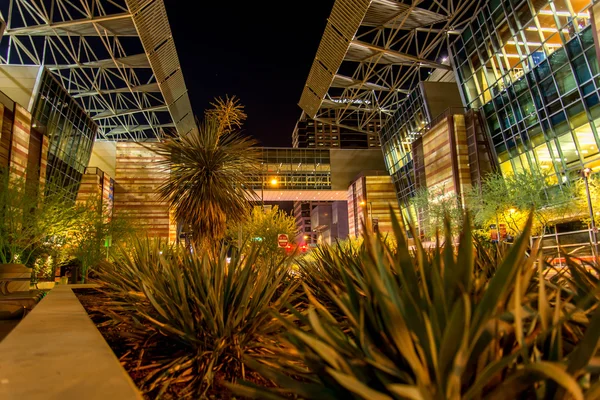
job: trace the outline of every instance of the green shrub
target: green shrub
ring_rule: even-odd
[[[132,251],[122,250],[113,263],[106,263],[97,273],[104,284],[104,291],[114,300],[109,306],[109,314],[121,324],[127,324],[122,329],[133,335],[136,343],[144,343],[144,350],[157,346],[164,351],[147,356],[151,370],[142,385],[144,391],[162,393],[173,383],[186,385],[182,393],[203,395],[212,385],[216,375],[226,380],[245,376],[244,356],[260,354],[266,346],[277,347],[277,336],[283,323],[272,315],[277,311],[283,319],[292,318],[284,309],[284,304],[292,301],[297,287],[289,282],[286,263],[258,268],[254,265],[260,248],[254,248],[243,257],[234,252],[229,263],[225,251],[216,257],[205,253],[146,239],[135,242]]]
[[[288,328],[287,338],[289,349],[283,352],[273,348],[274,356],[256,357],[247,361],[250,366],[275,382],[281,389],[268,391],[247,383],[232,386],[237,393],[254,398],[280,398],[280,394],[291,393],[305,399],[377,399],[566,398],[597,398],[600,394],[597,363],[590,361],[595,357],[600,333],[600,312],[597,305],[598,286],[592,271],[587,276],[580,269],[569,279],[563,274],[547,280],[536,248],[530,249],[531,216],[522,234],[505,253],[474,247],[469,220],[464,221],[465,228],[458,247],[438,245],[428,253],[417,239],[414,250],[409,246],[402,227],[392,214],[397,248],[393,252],[382,238],[366,234],[364,251],[353,257],[332,248],[316,253],[315,262],[301,267],[310,270],[329,270],[306,286],[309,302],[309,309],[299,317],[304,327],[279,318]],[[446,223],[446,242],[451,244],[450,223]],[[326,293],[326,301],[312,293]],[[335,314],[327,302],[335,304]]]

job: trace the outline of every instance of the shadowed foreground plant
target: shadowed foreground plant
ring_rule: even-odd
[[[105,291],[114,301],[108,305],[110,315],[123,325],[124,331],[131,331],[141,355],[132,368],[152,369],[141,386],[143,390],[160,394],[173,384],[186,386],[182,393],[202,395],[212,386],[215,376],[227,380],[245,376],[243,357],[260,353],[265,346],[277,347],[277,335],[282,327],[282,321],[273,317],[273,312],[280,312],[284,321],[289,316],[283,308],[284,304],[292,301],[296,286],[289,284],[286,264],[256,268],[255,263],[259,248],[254,248],[242,258],[234,253],[228,263],[225,250],[219,256],[191,253],[182,247],[170,246],[161,241],[138,240],[132,252],[122,252],[112,264],[106,264],[99,272]]]
[[[475,251],[468,218],[458,248],[438,246],[428,254],[417,239],[412,255],[402,227],[392,213],[397,249],[393,252],[380,237],[366,234],[364,252],[357,260],[326,250],[318,255],[316,263],[334,265],[345,285],[338,289],[325,278],[318,289],[326,293],[342,315],[334,315],[313,293],[317,279],[307,291],[310,308],[302,315],[298,315],[305,328],[285,322],[290,350],[248,360],[248,365],[279,385],[279,391],[262,389],[248,382],[232,386],[235,392],[249,397],[274,399],[287,392],[306,399],[473,399],[536,398],[541,399],[598,397],[600,389],[596,354],[600,331],[600,313],[592,292],[577,301],[571,301],[567,289],[546,281],[535,249],[529,249],[531,217],[521,235],[496,266],[480,259],[483,255]],[[446,240],[451,242],[450,230],[446,222]]]

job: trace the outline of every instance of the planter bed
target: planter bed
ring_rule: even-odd
[[[144,381],[152,371],[153,360],[164,357],[177,352],[186,351],[183,347],[165,340],[164,345],[150,347],[145,344],[141,338],[137,338],[133,333],[124,330],[107,315],[111,313],[109,303],[111,299],[99,290],[86,288],[73,290],[90,317],[127,372],[138,387],[142,387]],[[211,399],[241,399],[241,397],[233,395],[229,390],[219,383],[220,379],[217,372],[215,383],[206,396]],[[167,390],[160,399],[173,400],[182,398],[180,393],[185,384],[173,383]],[[272,386],[272,384],[251,371],[246,370],[246,380],[253,382],[258,385],[267,386]],[[154,399],[160,389],[156,389],[143,395],[145,399]]]

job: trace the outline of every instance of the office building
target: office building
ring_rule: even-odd
[[[292,144],[294,148],[320,148],[367,149],[380,147],[378,133],[381,125],[377,122],[370,122],[367,126],[367,132],[360,132],[346,126],[341,126],[335,125],[333,121],[335,116],[334,110],[330,109],[322,116],[317,120],[309,118],[303,111],[296,125],[292,135]]]

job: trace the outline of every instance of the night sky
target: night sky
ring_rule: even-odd
[[[295,2],[267,1],[202,1],[164,0],[194,114],[200,117],[216,96],[237,95],[245,106],[248,117],[244,127],[244,132],[258,139],[263,146],[282,146],[291,147],[291,135],[296,122],[301,113],[298,103],[328,18],[335,0],[306,0]]]

